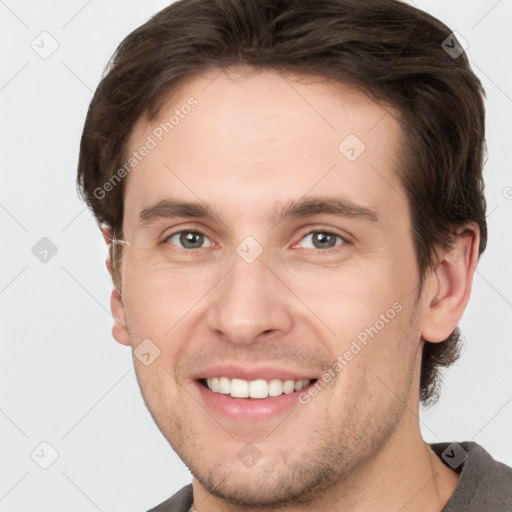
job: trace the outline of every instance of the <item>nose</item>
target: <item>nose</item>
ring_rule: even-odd
[[[276,275],[275,270],[270,270],[262,257],[249,264],[235,253],[231,270],[217,285],[214,292],[211,296],[211,305],[208,310],[208,324],[210,329],[223,336],[233,343],[242,344],[250,344],[265,334],[284,334],[289,332],[293,325],[293,317],[289,309],[292,302],[288,296],[289,292]]]

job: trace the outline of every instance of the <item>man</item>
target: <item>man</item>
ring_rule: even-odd
[[[419,426],[418,403],[433,404],[439,393],[439,369],[457,360],[460,334],[457,325],[468,302],[474,271],[487,240],[482,175],[484,132],[483,91],[453,33],[437,19],[396,0],[251,0],[182,0],[169,6],[127,37],[120,46],[91,103],[83,133],[79,165],[79,187],[99,222],[110,251],[107,265],[115,283],[111,299],[114,339],[132,347],[138,382],[154,422],[193,474],[192,483],[153,511],[229,511],[503,511],[512,509],[512,469],[498,462],[476,443],[424,443]]]

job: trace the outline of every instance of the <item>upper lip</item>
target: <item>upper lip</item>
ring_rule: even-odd
[[[275,379],[284,380],[312,380],[317,378],[312,372],[296,371],[281,368],[273,366],[266,366],[250,367],[233,364],[220,364],[206,367],[196,371],[189,376],[190,380],[196,380],[217,377],[226,377],[234,380],[234,378],[248,381],[252,381],[260,379],[270,380]]]

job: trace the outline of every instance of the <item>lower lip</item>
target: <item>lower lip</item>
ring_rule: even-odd
[[[263,399],[241,398],[233,398],[229,395],[214,392],[205,387],[200,382],[196,381],[194,383],[207,407],[216,414],[235,421],[252,423],[260,421],[265,421],[281,415],[291,410],[298,402],[299,394],[308,390],[314,383],[311,383],[307,386],[299,391],[274,397],[270,397]]]

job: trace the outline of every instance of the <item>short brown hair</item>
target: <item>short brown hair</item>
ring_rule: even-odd
[[[412,228],[421,286],[426,275],[434,266],[434,247],[449,247],[457,227],[471,221],[479,225],[481,254],[485,249],[487,238],[482,172],[485,143],[483,89],[449,28],[429,14],[396,0],[180,0],[167,7],[126,37],[117,49],[91,101],[81,140],[78,173],[79,190],[98,220],[110,226],[115,237],[122,237],[123,211],[123,182],[113,188],[105,198],[96,193],[123,164],[127,139],[136,121],[144,114],[153,119],[158,112],[162,101],[178,82],[207,69],[235,66],[319,75],[355,86],[377,101],[391,106],[398,116],[406,141],[402,167],[398,171],[410,205]],[[420,398],[424,405],[435,403],[439,392],[440,370],[458,359],[461,335],[458,328],[442,343],[425,342],[421,369]],[[119,260],[113,254],[114,280],[119,270]]]

